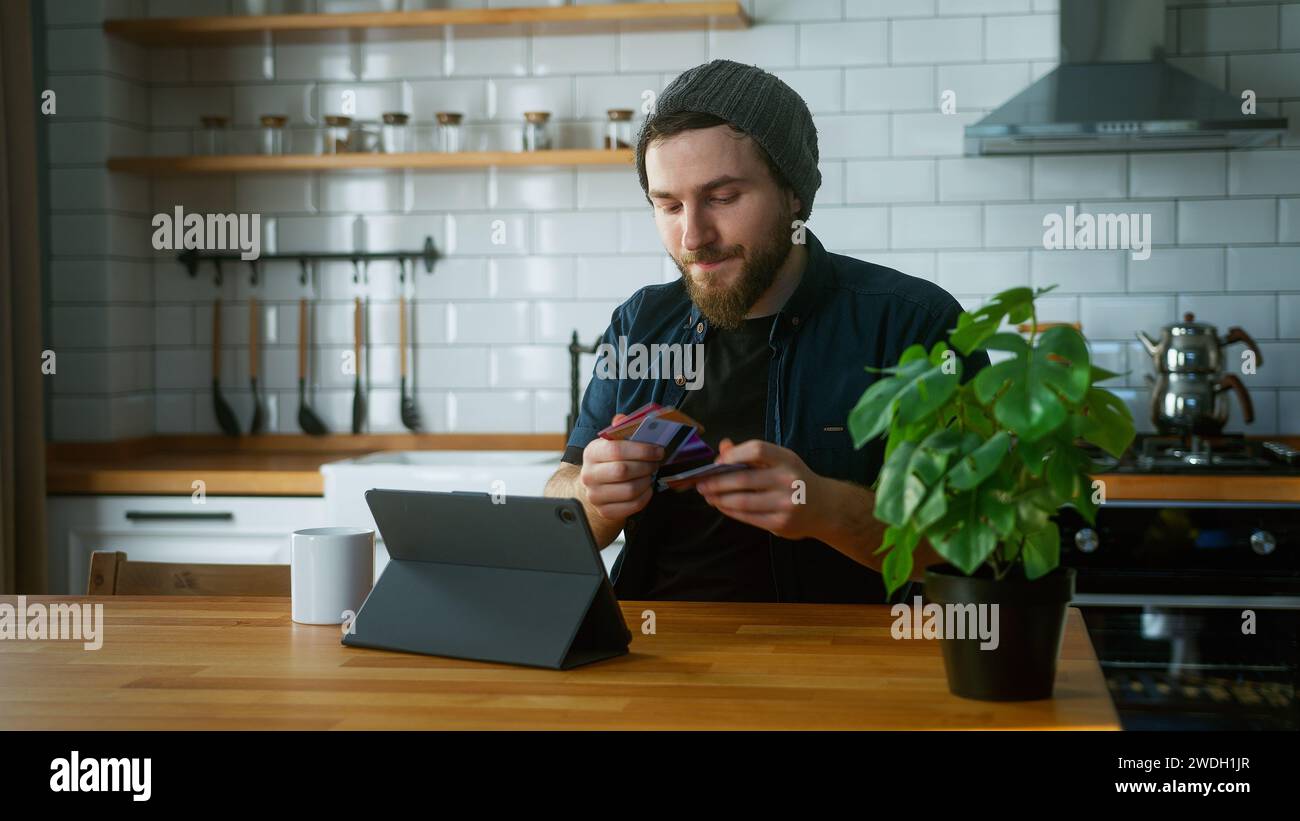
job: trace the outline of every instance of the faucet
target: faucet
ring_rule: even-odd
[[[568,349],[570,360],[570,412],[566,420],[566,440],[572,432],[579,414],[579,389],[580,379],[579,368],[581,355],[585,353],[592,354],[596,353],[600,343],[599,337],[589,348],[580,344],[576,328],[572,333]]]

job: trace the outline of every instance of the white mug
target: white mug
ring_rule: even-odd
[[[337,625],[345,622],[345,611],[357,612],[373,586],[374,530],[344,527],[322,527],[296,531],[291,534],[291,592],[293,621],[305,624]]]

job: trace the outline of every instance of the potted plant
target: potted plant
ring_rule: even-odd
[[[1080,439],[1118,458],[1129,446],[1136,432],[1126,404],[1096,383],[1118,375],[1092,365],[1086,339],[1072,326],[1056,325],[1039,333],[1034,300],[1049,289],[1016,288],[1002,292],[976,311],[962,313],[948,343],[938,342],[928,352],[920,345],[908,347],[894,368],[868,370],[886,375],[868,387],[850,414],[848,425],[857,448],[886,433],[885,459],[875,486],[875,517],[887,526],[881,547],[884,581],[890,595],[909,579],[916,547],[924,538],[947,563],[925,569],[925,595],[930,602],[965,617],[973,606],[994,607],[997,642],[941,636],[949,688],[955,695],[984,700],[1025,700],[1051,697],[1067,606],[1074,592],[1074,570],[1059,567],[1059,532],[1053,516],[1063,506],[1073,506],[1089,523],[1095,522],[1097,505],[1091,476],[1094,466]],[[997,352],[996,361],[963,384],[961,358],[978,350]],[[1029,321],[1029,339],[1001,328]]]

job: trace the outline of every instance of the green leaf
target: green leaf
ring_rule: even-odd
[[[922,346],[916,345],[905,351],[904,356],[914,349],[922,351],[922,358],[913,357],[901,367],[885,369],[895,375],[879,379],[868,387],[849,414],[848,427],[856,448],[860,448],[886,430],[893,419],[899,394],[917,377],[929,370],[929,363],[924,357]],[[868,371],[876,370],[868,367]]]
[[[1080,492],[1072,501],[1073,505],[1088,523],[1095,526],[1098,505],[1093,499],[1094,491],[1092,479],[1090,475],[1082,484]]]
[[[918,452],[922,454],[918,462],[925,463],[929,457],[914,443],[905,441],[899,445],[886,461],[881,471],[880,480],[875,502],[875,516],[881,521],[898,526],[903,526],[916,508],[923,500],[929,487],[914,471],[912,461]]]
[[[1087,471],[1092,462],[1081,452],[1070,443],[1059,443],[1046,463],[1046,476],[1049,486],[1060,500],[1070,500],[1077,497],[1086,483]]]
[[[1036,441],[1065,423],[1069,414],[1062,397],[1072,402],[1082,401],[1087,391],[1090,365],[1086,342],[1072,327],[1058,326],[1046,331],[1033,351],[1026,346],[1014,357],[982,370],[974,380],[976,396],[983,404],[994,403],[994,415],[998,422],[1026,441]],[[1016,347],[1008,339],[1011,335],[1000,334],[1007,350]]]
[[[919,361],[923,360],[928,361],[928,357],[924,347],[920,343],[909,345],[900,357],[899,364],[900,367],[905,366],[914,361]]]
[[[995,433],[996,427],[994,421],[976,396],[973,381],[961,387],[958,394],[957,409],[957,417],[965,429],[984,439],[991,437]]]
[[[998,333],[989,337],[983,345],[983,349],[1009,352],[1019,356],[1028,353],[1029,346],[1025,339],[1016,333]]]
[[[1070,326],[1061,325],[1050,328],[1041,335],[1035,348],[1035,363],[1042,368],[1042,375],[1072,403],[1080,402],[1089,388],[1092,368],[1086,341],[1080,332]],[[1048,364],[1064,366],[1052,369]]]
[[[976,487],[995,471],[1010,449],[1010,436],[1004,432],[1000,432],[960,459],[950,471],[946,479],[948,485],[956,490],[970,490]]]
[[[1084,402],[1085,415],[1080,434],[1085,440],[1101,448],[1113,457],[1120,458],[1135,438],[1135,429],[1132,417],[1127,405],[1110,391],[1096,387],[1088,389]]]
[[[910,552],[914,550],[919,541],[920,536],[917,530],[909,526],[902,527],[888,526],[885,531],[881,544],[872,554],[878,555],[896,546],[900,547]]]
[[[948,508],[944,482],[941,480],[932,487],[926,498],[917,509],[913,518],[912,525],[915,529],[922,532],[945,515]]]
[[[1093,468],[1092,460],[1071,442],[1060,442],[1047,463],[1046,476],[1049,485],[1059,503],[1073,505],[1089,523],[1095,523],[1097,504],[1092,500],[1093,490],[1091,472]]]
[[[878,436],[888,427],[892,419],[893,401],[904,386],[902,380],[895,378],[885,378],[877,381],[868,387],[850,413],[848,420],[848,426],[855,448],[859,448]]]
[[[1033,477],[1042,477],[1048,454],[1056,444],[1056,440],[1051,438],[1045,438],[1034,442],[1018,440],[1015,446],[1015,450],[1021,462]]]
[[[879,520],[897,526],[904,526],[925,499],[931,487],[936,484],[945,472],[949,454],[960,446],[960,435],[953,431],[939,431],[928,436],[922,443],[902,442],[888,458],[882,468],[876,496],[875,515]]]
[[[867,372],[879,374],[897,374],[906,370],[908,365],[926,358],[924,347],[917,342],[905,349],[896,365],[879,368],[868,365],[864,368]]]
[[[1030,288],[1011,288],[994,296],[990,301],[973,312],[965,312],[959,316],[957,328],[951,333],[949,339],[954,348],[968,356],[1001,328],[1004,318],[1014,323],[1023,321],[1031,316],[1034,293]]]
[[[940,340],[933,347],[928,357],[930,364],[936,366],[940,366],[944,363],[945,354],[950,350],[948,345],[944,341]]]
[[[978,494],[972,492],[957,494],[951,501],[948,514],[932,528],[929,538],[936,552],[968,576],[984,562],[996,547],[998,539],[995,531],[981,520]]]
[[[1014,529],[1016,521],[1016,506],[1006,496],[1006,490],[997,487],[985,486],[979,489],[979,503],[980,513],[1001,539],[1006,539]]]
[[[944,373],[942,366],[932,366],[914,379],[899,392],[897,399],[898,406],[897,417],[900,424],[909,424],[921,420],[938,410],[954,393],[960,385],[961,369],[961,361],[956,359],[954,373]]]
[[[1035,532],[1026,534],[1022,554],[1026,576],[1030,580],[1040,578],[1055,569],[1059,565],[1060,537],[1058,527],[1054,522],[1049,522],[1047,526]]]
[[[1058,504],[1054,495],[1049,488],[1039,487],[1022,494],[1016,501],[1017,523],[1018,529],[1023,533],[1034,533],[1046,527],[1050,521],[1050,516],[1056,512]]]
[[[997,533],[974,516],[963,521],[960,527],[945,534],[938,538],[932,536],[931,541],[937,553],[964,573],[970,575],[984,562],[997,546],[998,540]]]
[[[909,580],[913,566],[913,552],[897,546],[885,556],[882,565],[882,574],[887,590],[887,595],[891,595]]]
[[[993,401],[995,396],[994,415],[998,422],[1024,440],[1035,441],[1061,425],[1067,419],[1067,410],[1054,391],[1036,374],[1032,359],[1011,359],[983,369],[975,378],[976,395],[986,404]]]
[[[1094,364],[1091,369],[1090,384],[1094,384],[1116,378],[1123,375],[1100,367]]]

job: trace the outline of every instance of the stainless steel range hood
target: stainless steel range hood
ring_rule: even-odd
[[[965,128],[965,154],[1017,154],[1229,148],[1263,144],[1276,139],[1287,130],[1287,118],[1263,114],[1242,114],[1242,100],[1164,62],[1165,0],[1061,0],[1060,21],[1061,65],[977,123]]]

